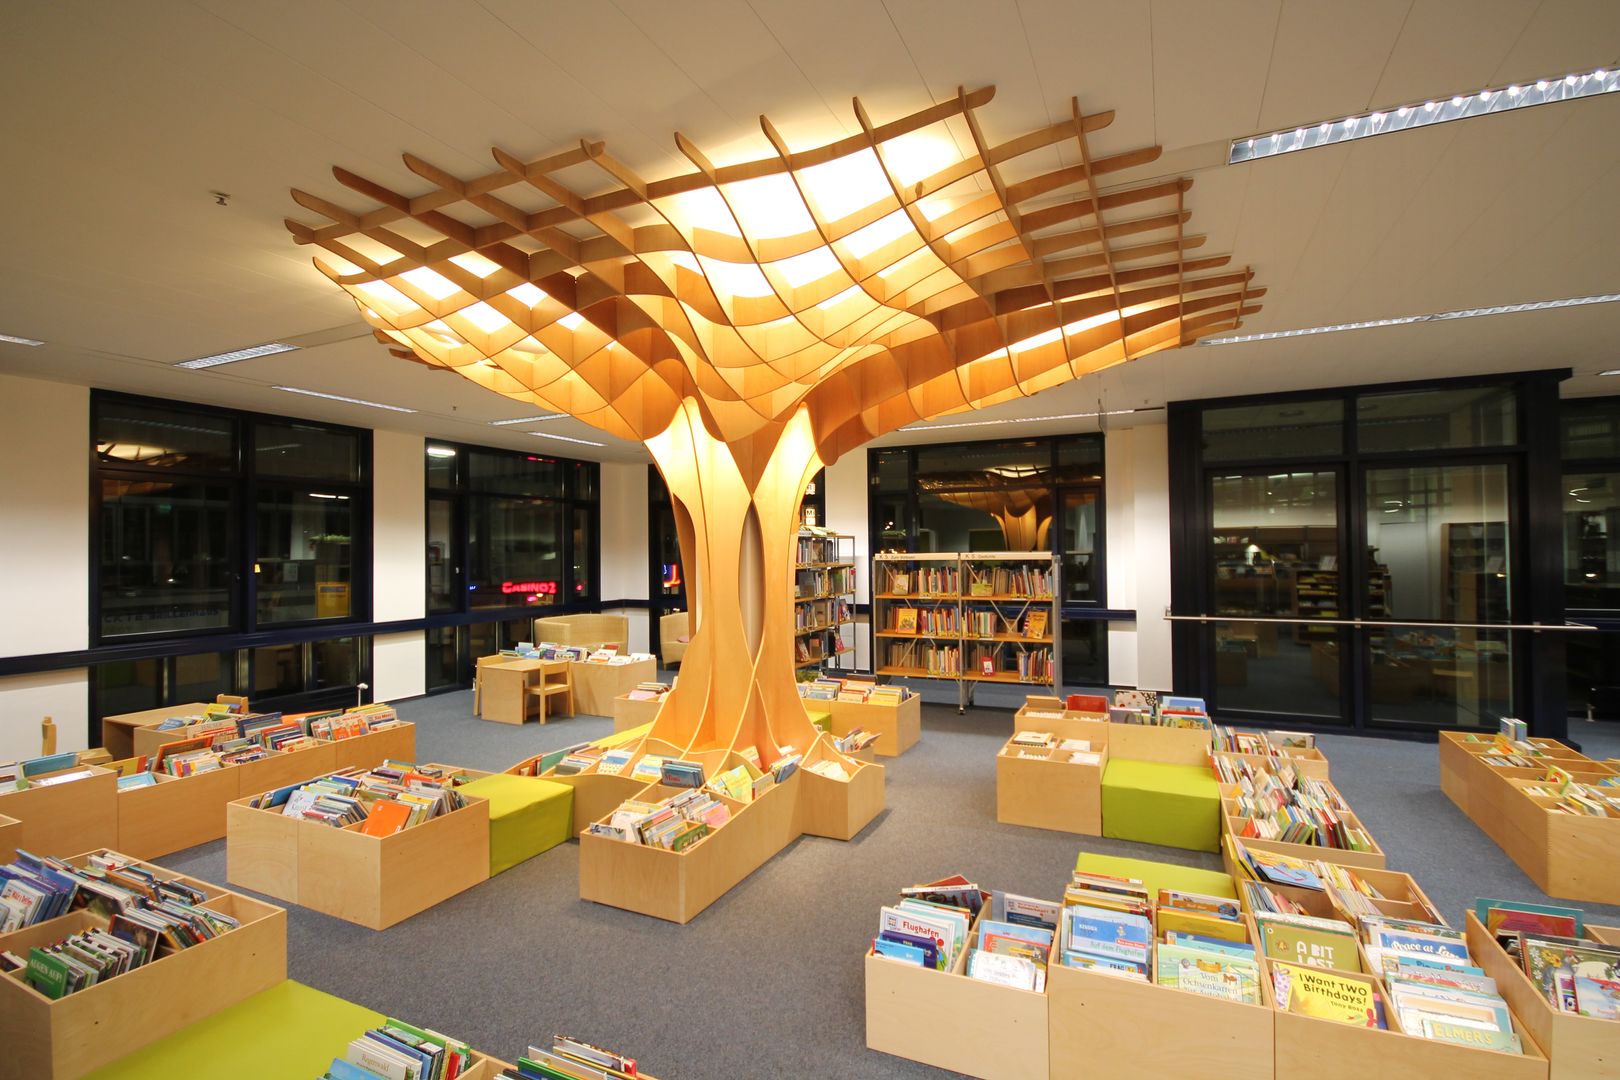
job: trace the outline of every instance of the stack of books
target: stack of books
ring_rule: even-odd
[[[668,693],[671,687],[660,682],[652,681],[639,683],[628,692],[626,696],[628,700],[640,701],[647,700],[656,700]]]
[[[399,726],[401,722],[392,708],[385,704],[379,703],[346,710],[308,716],[308,733],[316,739],[332,741],[361,736],[377,731]]]
[[[1254,882],[1299,888],[1325,893],[1337,908],[1350,917],[1373,916],[1381,913],[1375,901],[1391,899],[1366,880],[1355,868],[1321,860],[1309,860],[1250,848],[1234,839],[1232,845],[1235,861],[1244,877]],[[1295,910],[1291,901],[1284,906],[1267,906],[1275,901],[1268,901],[1268,905],[1255,905],[1257,910]],[[1262,896],[1273,898],[1279,895],[1268,889]],[[1443,922],[1432,909],[1429,913],[1438,922]]]
[[[562,1035],[555,1035],[549,1050],[531,1044],[516,1064],[500,1074],[500,1080],[616,1080],[621,1077],[631,1080],[641,1075],[636,1060],[620,1053]]]
[[[1236,900],[1171,889],[1159,890],[1153,918],[1156,934],[1154,981],[1158,984],[1240,1003],[1261,1004],[1261,981],[1259,960],[1242,921],[1241,908]]]
[[[1315,748],[1315,735],[1308,733],[1283,731],[1245,732],[1219,725],[1212,725],[1212,747],[1214,751],[1266,757],[1276,760],[1285,760],[1290,751],[1310,750]]]
[[[1475,915],[1547,999],[1549,1006],[1557,1012],[1620,1022],[1620,946],[1601,943],[1585,937],[1585,914],[1577,908],[1482,899],[1475,901]]]
[[[731,818],[727,805],[702,788],[693,788],[656,802],[627,800],[604,822],[593,822],[587,831],[593,835],[678,852],[694,847]]]
[[[390,1017],[378,1028],[367,1031],[349,1044],[342,1058],[334,1058],[321,1080],[454,1080],[473,1069],[473,1052],[467,1044],[427,1029],[419,1028]]]
[[[162,879],[126,857],[110,853],[92,855],[84,867],[19,851],[16,862],[0,869],[0,914],[7,930],[42,922],[82,908],[100,925],[52,943],[30,948],[26,957],[10,951],[0,952],[0,972],[19,971],[28,984],[53,1001],[237,928],[236,918],[202,907],[207,894],[181,881]]]
[[[1239,791],[1231,799],[1231,811],[1240,821],[1236,834],[1241,837],[1358,851],[1373,851],[1377,848],[1365,831],[1349,820],[1350,809],[1334,787],[1325,781],[1304,777],[1284,763],[1275,773],[1265,766],[1216,755],[1213,760],[1216,775],[1223,783],[1235,785]]]
[[[971,926],[987,897],[977,886],[960,874],[939,881],[902,889],[899,903],[881,909],[878,933],[871,946],[871,954],[940,971],[949,971],[968,943]]]
[[[1146,887],[1138,880],[1076,871],[1065,888],[1060,961],[1066,967],[1080,968],[1144,982],[1150,981],[1153,940],[1152,903]]]

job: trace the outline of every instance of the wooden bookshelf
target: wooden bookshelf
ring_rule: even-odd
[[[833,700],[824,702],[830,714],[829,732],[841,738],[857,728],[879,735],[872,748],[878,756],[897,757],[915,746],[920,739],[921,698],[915,692],[907,692],[899,704],[891,705],[876,703]]]
[[[1052,1075],[1048,1028],[1048,995],[967,977],[966,960],[978,937],[977,917],[966,943],[949,970],[940,971],[909,964],[868,952],[864,959],[866,1044],[870,1049],[987,1080],[1043,1080]]]
[[[1085,739],[1100,757],[1096,765],[1069,763],[1064,751],[1053,749],[1040,758],[1022,756],[1010,738],[996,756],[997,822],[1093,836],[1102,836],[1101,784],[1108,757],[1110,725],[1105,720],[1087,719],[1080,713],[1065,712],[1057,716],[1044,715],[1048,710],[1032,708],[1027,704],[1014,715],[1013,735],[1025,731],[1050,732],[1059,739]]]
[[[238,929],[157,959],[138,968],[54,1001],[35,990],[15,970],[0,977],[0,1037],[5,1075],[71,1080],[197,1023],[287,978],[286,911],[262,901],[146,863],[141,864],[164,879],[179,880],[206,892],[205,906],[240,920]],[[30,948],[56,942],[81,930],[106,925],[83,909],[1,936],[0,948],[26,955]],[[106,850],[77,855],[69,861],[81,866]]]
[[[1056,557],[1046,553],[990,552],[982,553],[884,553],[872,557],[873,616],[870,628],[874,673],[899,677],[940,679],[957,683],[960,710],[971,700],[973,685],[986,682],[1059,688],[1061,651],[1060,565]]]
[[[8,864],[15,859],[16,849],[22,833],[22,823],[14,818],[0,816],[0,864]]]
[[[804,529],[797,534],[793,600],[795,668],[824,667],[831,671],[852,669],[854,652],[853,640],[856,602],[856,544],[854,535]]]
[[[584,832],[579,835],[580,897],[584,899],[682,924],[690,921],[803,833],[849,840],[882,811],[884,776],[883,766],[845,759],[849,774],[848,782],[830,779],[800,768],[747,803],[715,795],[731,812],[731,817],[695,845],[678,852]],[[575,779],[576,823],[581,793],[598,788],[623,791],[624,784],[599,784],[592,781],[621,781],[626,777],[588,775],[558,780]],[[658,784],[635,784],[630,798],[655,802],[683,791]],[[747,762],[742,756],[730,751],[707,764],[709,776]],[[820,742],[806,755],[805,764],[830,754]],[[621,798],[595,819],[605,821],[619,805]]]
[[[1441,731],[1439,741],[1441,786],[1446,795],[1550,897],[1606,904],[1620,903],[1620,827],[1620,818],[1566,814],[1551,809],[1557,802],[1528,793],[1527,788],[1548,784],[1546,767],[1522,768],[1491,766],[1480,759],[1494,744],[1486,738],[1472,743],[1464,732]],[[1578,782],[1591,782],[1618,774],[1607,765],[1552,740],[1532,739],[1546,753],[1545,763],[1562,768]]]
[[[227,880],[234,884],[376,930],[383,930],[489,878],[489,805],[486,799],[464,794],[465,806],[384,837],[362,834],[357,824],[342,828],[284,816],[279,809],[258,809],[242,798],[227,805]]]

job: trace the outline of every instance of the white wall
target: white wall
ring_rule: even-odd
[[[0,459],[8,463],[0,472],[0,657],[81,650],[88,646],[89,528],[88,464],[89,392],[85,387],[0,375]],[[44,715],[51,715],[57,724],[59,749],[80,749],[86,745],[88,697],[85,668],[0,679],[0,759],[39,754],[39,723]]]
[[[413,631],[394,634],[380,634],[373,637],[371,699],[375,701],[395,701],[424,694],[426,673],[425,631]]]
[[[837,532],[854,535],[856,552],[856,603],[869,604],[869,581],[870,563],[868,498],[867,453],[863,447],[849,452],[826,468],[824,478],[826,520],[823,524]],[[870,668],[869,646],[866,617],[861,617],[855,627],[856,653],[856,666],[862,669]]]
[[[1163,617],[1170,600],[1170,534],[1167,426],[1146,424],[1105,433],[1105,469],[1107,600],[1109,608],[1136,610],[1135,623],[1113,623],[1109,631],[1109,680],[1111,685],[1166,690],[1172,686],[1171,623]]]
[[[646,464],[602,463],[600,467],[600,507],[601,523],[599,596],[605,601],[647,599],[649,558],[648,477]],[[604,608],[627,616],[629,625],[628,648],[632,651],[647,651],[650,647],[648,612],[643,608]]]
[[[373,618],[379,622],[418,618],[426,614],[425,457],[424,437],[419,434],[377,430],[373,432]]]
[[[88,646],[89,482],[89,392],[87,388],[0,375],[0,459],[7,463],[0,471],[0,641],[0,656],[15,656],[83,649]]]

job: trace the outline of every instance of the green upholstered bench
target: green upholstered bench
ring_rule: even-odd
[[[1086,852],[1081,852],[1076,861],[1076,870],[1142,881],[1152,897],[1156,898],[1160,889],[1172,889],[1235,899],[1237,895],[1234,883],[1227,873],[1174,864]]]
[[[383,1020],[382,1015],[289,979],[89,1074],[90,1080],[170,1080],[187,1076],[254,1077],[314,1077],[322,1075],[334,1057],[342,1057],[348,1043]]]
[[[1103,836],[1199,851],[1218,851],[1220,832],[1220,790],[1208,766],[1176,765],[1126,759],[1109,759],[1101,783]]]
[[[571,834],[573,787],[539,778],[497,773],[470,782],[461,788],[464,793],[488,799],[490,819],[490,876],[495,875],[568,840]]]

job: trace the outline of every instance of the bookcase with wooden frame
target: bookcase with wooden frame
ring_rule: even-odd
[[[54,1000],[32,988],[18,969],[0,976],[0,1070],[6,1075],[70,1080],[190,1026],[286,979],[287,968],[286,911],[265,902],[145,862],[137,864],[165,880],[178,880],[205,893],[203,906],[239,920],[239,927],[185,949],[163,955],[138,968]],[[31,948],[53,944],[83,930],[106,927],[105,919],[85,908],[0,936],[0,949],[26,956]],[[82,867],[103,849],[73,856],[68,861]]]
[[[853,666],[854,650],[853,637],[855,620],[856,576],[855,536],[815,530],[798,532],[797,540],[793,607],[795,626],[795,667],[800,668],[819,666],[835,670]]]
[[[1027,552],[975,553],[886,553],[873,556],[873,661],[876,674],[900,677],[946,679],[957,683],[960,711],[971,701],[973,689],[980,683],[1011,683],[1055,688],[1061,686],[1059,561],[1052,554]]]
[[[1485,738],[1470,742],[1468,733],[1442,731],[1438,740],[1442,791],[1550,897],[1612,905],[1620,902],[1620,818],[1566,813],[1555,809],[1559,800],[1532,793],[1558,781],[1549,778],[1548,766],[1556,766],[1578,783],[1595,783],[1620,775],[1620,771],[1551,739],[1530,739],[1545,754],[1545,766],[1529,768],[1487,765],[1481,758],[1496,745]]]

